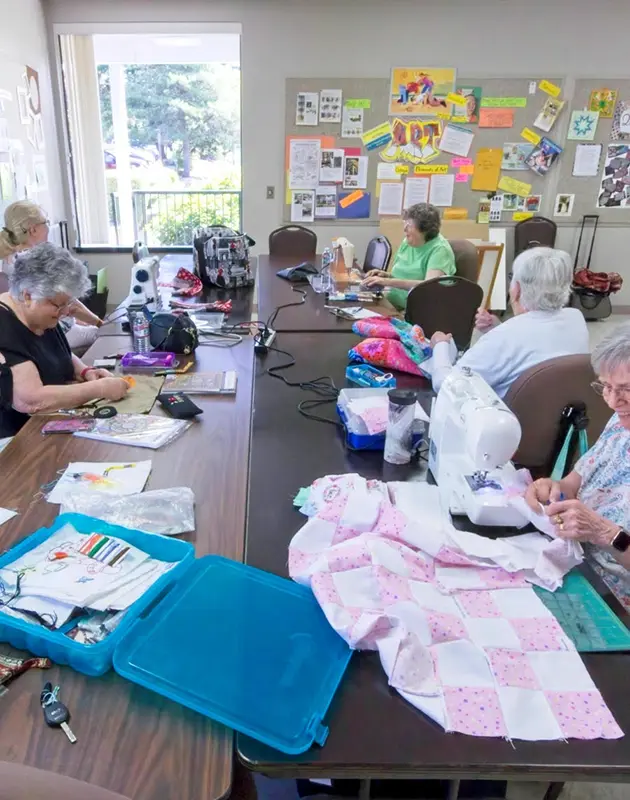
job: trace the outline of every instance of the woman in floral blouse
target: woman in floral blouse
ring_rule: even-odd
[[[588,559],[626,609],[630,610],[630,324],[622,324],[597,346],[592,355],[593,368],[600,379],[592,385],[614,412],[597,442],[577,463],[573,471],[559,482],[546,478],[537,480],[529,487],[526,498],[531,507],[540,513],[542,503],[545,513],[551,518],[559,537],[581,541],[587,545]]]

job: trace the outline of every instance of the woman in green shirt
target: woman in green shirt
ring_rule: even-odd
[[[391,271],[373,270],[368,273],[363,284],[366,288],[381,286],[387,290],[387,299],[399,310],[405,310],[408,293],[420,283],[433,278],[455,275],[455,259],[450,244],[440,233],[440,217],[438,209],[433,205],[421,203],[410,207],[406,212],[404,219],[405,238],[397,251]]]

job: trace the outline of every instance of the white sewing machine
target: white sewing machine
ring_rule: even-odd
[[[160,297],[157,282],[159,263],[159,258],[152,256],[145,256],[133,264],[131,271],[130,289],[129,294],[123,305],[128,306],[148,307],[153,311],[160,309]]]
[[[519,445],[521,434],[521,427],[516,417],[483,379],[468,368],[454,368],[443,382],[432,410],[430,421],[429,467],[439,487],[445,506],[454,514],[467,514],[472,522],[479,525],[521,527],[528,521],[508,503],[502,487],[514,482],[516,471],[510,460]]]

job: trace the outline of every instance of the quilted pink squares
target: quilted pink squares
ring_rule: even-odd
[[[457,616],[433,611],[427,613],[427,620],[431,633],[432,643],[437,644],[444,642],[460,639],[468,639],[467,632],[461,619]]]
[[[530,651],[571,650],[575,647],[565,634],[555,617],[551,616],[545,618],[513,619],[509,621],[515,631],[523,650]]]
[[[501,710],[497,693],[494,689],[464,688],[456,688],[444,687],[444,697],[446,709],[446,730],[477,736],[507,737],[508,733]]]
[[[601,694],[597,691],[589,692],[545,692],[546,697],[558,722],[564,738],[591,739],[601,738],[608,739],[620,738],[624,735],[603,700]]]
[[[539,689],[540,685],[526,654],[506,649],[488,649],[486,653],[497,682],[501,686],[529,689]]]
[[[455,595],[456,602],[467,616],[478,618],[499,618],[503,616],[494,599],[496,592],[484,591],[461,591]]]

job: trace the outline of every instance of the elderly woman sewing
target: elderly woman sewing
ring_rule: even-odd
[[[500,397],[504,397],[512,383],[526,370],[553,357],[589,353],[589,335],[583,316],[579,310],[565,307],[569,299],[573,270],[570,258],[566,252],[538,246],[522,253],[513,262],[513,275],[509,290],[510,302],[514,316],[501,325],[496,318],[483,311],[478,312],[477,327],[486,331],[480,340],[463,355],[458,364],[479,373]],[[450,334],[436,331],[431,340],[433,348],[432,379],[434,390],[439,390],[442,382],[453,366],[452,350],[449,345]]]
[[[630,324],[623,324],[597,346],[592,355],[593,367],[600,379],[592,385],[614,413],[597,442],[577,463],[573,471],[559,482],[548,479],[538,479],[527,489],[526,500],[537,513],[544,512],[551,518],[558,536],[587,543],[588,556],[596,570],[626,608],[630,610],[630,529]]]
[[[377,286],[381,286],[387,289],[387,298],[398,310],[404,310],[409,292],[419,284],[429,279],[455,275],[455,260],[451,246],[440,232],[440,216],[437,207],[427,204],[415,204],[407,210],[404,219],[405,238],[397,251],[391,273],[381,270],[373,270],[368,273],[363,284],[366,288]]]
[[[128,385],[124,380],[112,376],[107,370],[88,368],[71,350],[58,322],[75,299],[90,289],[86,267],[66,250],[46,242],[37,246],[17,258],[9,282],[9,292],[0,295],[0,350],[11,370],[13,382],[11,408],[0,407],[0,438],[14,435],[26,422],[29,414],[79,406],[95,399],[119,400],[127,393]]]

